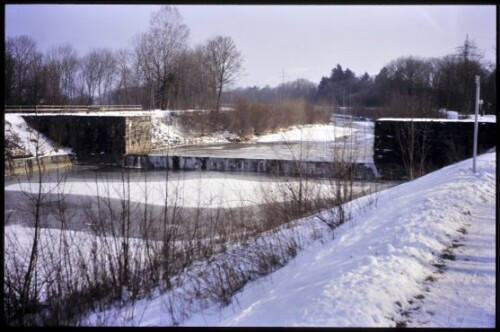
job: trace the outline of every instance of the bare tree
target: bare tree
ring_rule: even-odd
[[[99,59],[98,51],[93,51],[86,55],[85,55],[81,61],[80,68],[80,72],[82,83],[84,84],[85,90],[88,100],[88,104],[91,105],[93,104],[95,92],[99,82],[98,78],[99,72],[98,57]]]
[[[45,77],[44,82],[46,90],[45,102],[49,104],[61,104],[63,99],[62,94],[62,90],[60,89],[60,85],[62,78],[62,69],[58,57],[58,53],[56,48],[52,49],[46,54],[44,64],[44,71]]]
[[[99,49],[97,55],[98,53],[98,67],[97,86],[99,102],[100,104],[104,104],[107,93],[111,90],[114,80],[116,72],[116,60],[112,51],[108,49]]]
[[[115,52],[116,66],[117,83],[116,90],[116,99],[119,104],[131,104],[131,98],[129,90],[132,85],[133,78],[132,75],[133,75],[130,63],[131,63],[131,54],[129,50],[125,49],[120,49]]]
[[[41,310],[44,290],[44,281],[40,274],[40,268],[45,262],[42,253],[41,231],[47,220],[46,207],[49,201],[50,191],[61,185],[62,177],[54,187],[50,187],[44,183],[46,179],[43,162],[45,146],[47,142],[38,131],[30,131],[30,143],[35,151],[31,163],[25,163],[25,173],[30,190],[24,192],[17,208],[21,211],[28,212],[24,220],[32,231],[29,236],[28,244],[24,249],[18,248],[5,254],[8,261],[5,270],[6,274],[4,290],[7,294],[4,306],[4,317],[9,323],[22,326],[26,325],[37,324],[36,314]],[[11,256],[18,250],[23,252],[22,258]],[[5,237],[10,246],[14,243],[10,237]],[[3,222],[8,223],[9,217]],[[22,247],[17,242],[16,247]]]
[[[4,93],[5,103],[9,104],[13,102],[15,86],[16,86],[16,60],[14,52],[14,44],[12,38],[7,38],[5,44],[4,57],[5,55],[4,66]]]
[[[175,67],[179,57],[187,46],[187,40],[189,33],[188,27],[182,22],[182,18],[175,7],[167,6],[162,6],[159,11],[153,14],[148,32],[140,34],[135,41],[134,50],[137,68],[142,74],[150,88],[151,93],[154,94],[153,106],[164,109],[169,107],[170,96],[173,80],[175,76]]]
[[[231,37],[227,36],[217,36],[208,41],[205,47],[205,61],[211,76],[213,93],[215,100],[215,107],[218,112],[220,108],[220,101],[222,92],[225,87],[233,82],[243,71],[242,62],[243,64],[243,58],[241,54],[237,49],[235,44]]]
[[[44,68],[46,72],[46,77],[45,82],[47,86],[47,91],[46,102],[52,104],[66,104],[75,97],[75,83],[79,62],[76,50],[71,45],[64,45],[50,49],[46,54]]]
[[[81,62],[81,73],[86,89],[89,104],[92,104],[94,100],[96,89],[99,103],[102,104],[107,93],[111,89],[116,71],[116,61],[112,52],[108,49],[95,49],[84,57]]]
[[[5,48],[6,59],[5,64],[5,71],[6,77],[5,88],[9,91],[6,95],[6,103],[13,104],[34,104],[33,97],[40,95],[36,89],[38,88],[36,79],[41,77],[36,77],[40,72],[42,54],[37,51],[35,40],[25,35],[13,38],[7,38]]]
[[[211,95],[210,86],[210,76],[206,67],[203,62],[203,54],[202,47],[198,46],[193,50],[189,49],[184,51],[180,57],[175,70],[177,74],[174,80],[173,94],[175,106],[177,108],[202,108],[206,107]]]
[[[410,180],[425,174],[427,166],[430,145],[428,140],[431,128],[428,121],[414,121],[419,118],[437,117],[437,110],[435,104],[435,95],[433,91],[436,72],[436,62],[431,60],[417,58],[409,56],[397,59],[391,62],[386,66],[387,76],[392,81],[391,96],[387,104],[393,113],[400,117],[409,118],[410,121],[403,122],[400,129],[394,128],[394,138],[397,148],[397,153],[403,163],[406,174]]]
[[[63,45],[58,48],[59,58],[61,69],[62,76],[60,84],[63,95],[70,101],[76,97],[76,77],[78,73],[78,69],[79,60],[77,52],[72,46],[68,45]]]
[[[150,109],[155,108],[155,79],[153,63],[152,59],[154,50],[150,45],[149,37],[147,33],[141,33],[135,37],[134,42],[133,61],[136,75],[140,83],[145,86],[148,92],[148,96],[147,99]]]

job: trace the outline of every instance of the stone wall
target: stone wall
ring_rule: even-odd
[[[118,163],[124,155],[132,153],[148,154],[151,149],[151,125],[150,118],[146,116],[107,116],[63,115],[30,115],[24,117],[27,123],[44,134],[60,146],[72,148],[79,162],[95,162]]]
[[[125,117],[125,155],[134,154],[146,154],[150,152],[152,147],[151,144],[151,121],[150,117],[144,116],[139,117]]]
[[[5,167],[4,174],[5,176],[22,175],[28,173],[38,172],[37,166],[36,159],[32,157],[33,158],[17,158],[5,160]],[[55,155],[53,156],[45,156],[40,158],[40,167],[42,171],[46,171],[58,168],[68,168],[72,166],[69,156],[65,155]]]
[[[472,157],[473,149],[473,143],[474,121],[459,121],[435,119],[431,120],[399,120],[395,119],[385,120],[375,120],[374,161],[383,178],[399,178],[407,176],[403,161],[408,159],[409,147],[413,138],[414,156],[418,163],[421,155],[425,155],[425,171],[429,172],[459,161]],[[496,123],[488,122],[478,122],[478,154],[483,153],[496,145]]]

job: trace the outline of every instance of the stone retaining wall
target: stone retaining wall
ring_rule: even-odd
[[[24,175],[22,174],[37,172],[37,164],[35,158],[31,157],[32,158],[18,158],[7,160],[5,160],[5,163],[4,176]],[[68,155],[55,155],[53,156],[45,156],[40,158],[40,164],[42,171],[46,171],[58,168],[69,168],[73,165]]]
[[[409,155],[411,151],[412,140],[414,161],[418,163],[424,155],[425,174],[429,172],[471,157],[473,152],[473,143],[474,121],[466,121],[439,119],[415,119],[411,121],[407,119],[381,119],[375,121],[374,158],[375,165],[380,171],[383,178],[388,179],[398,179],[407,176],[404,163],[410,160]],[[478,154],[483,153],[496,145],[496,122],[478,122]]]
[[[149,116],[107,116],[103,115],[97,116],[73,115],[23,115],[28,124],[44,134],[60,146],[71,147],[79,162],[97,162],[118,163],[125,154],[148,154],[151,150],[151,121]]]

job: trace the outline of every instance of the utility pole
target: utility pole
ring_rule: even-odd
[[[284,87],[285,89],[284,85],[286,74],[285,75],[285,71],[286,70],[282,69],[281,75],[282,83],[281,85],[280,100],[281,98],[280,102],[283,103],[284,95],[283,97],[284,91]]]
[[[476,162],[478,138],[478,113],[479,107],[480,85],[480,76],[476,74],[475,79],[476,86],[475,107],[475,119],[474,126],[473,147],[473,173],[476,173]]]
[[[282,69],[281,76],[282,80],[282,84],[284,84],[284,80],[286,75],[285,76],[285,71],[286,70]]]

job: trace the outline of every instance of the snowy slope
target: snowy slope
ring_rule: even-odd
[[[337,229],[334,241],[312,246],[300,253],[292,262],[263,281],[250,284],[233,300],[233,304],[223,308],[213,307],[193,316],[184,325],[207,326],[219,325],[228,326],[395,326],[396,322],[406,322],[410,326],[495,327],[495,210],[496,204],[495,185],[496,153],[490,153],[479,157],[477,175],[472,174],[470,159],[450,166],[416,180],[382,192],[375,201],[372,208],[356,209],[367,197],[353,203],[355,215],[352,220]],[[452,251],[456,260],[442,260],[439,255],[454,244],[462,245]],[[443,262],[446,268],[440,274],[437,266]]]
[[[214,304],[196,312],[190,311],[191,315],[179,323],[186,326],[281,326],[378,327],[405,326],[432,327],[494,327],[496,319],[495,294],[496,279],[495,216],[496,200],[496,151],[478,157],[477,173],[472,175],[471,160],[463,161],[399,186],[355,200],[345,207],[352,212],[352,218],[334,231],[334,240],[329,240],[331,233],[308,245],[291,261],[281,269],[265,277],[249,283],[234,297],[227,307]],[[157,294],[150,299],[138,301],[134,307],[116,308],[102,314],[108,325],[128,325],[159,326],[171,324],[166,311],[166,303],[172,299],[168,294]],[[315,219],[305,219],[295,227],[299,233],[304,231]],[[98,323],[99,314],[92,314],[88,322]]]
[[[177,123],[176,119],[173,115],[176,111],[153,110],[148,113],[151,117],[151,134],[153,150],[159,150],[166,149],[173,146],[197,144],[216,143],[226,143],[233,139],[235,139],[237,136],[228,132],[216,132],[209,135],[201,136],[197,136],[183,130],[181,126]]]
[[[254,141],[262,143],[281,142],[321,142],[334,141],[334,140],[342,137],[351,135],[354,131],[348,127],[336,126],[332,124],[327,125],[312,125],[292,127],[291,129],[270,134],[263,135],[259,137],[254,138]]]
[[[496,225],[496,151],[478,157],[477,174],[471,174],[471,159],[455,164],[408,183],[355,201],[350,204],[352,219],[335,230],[335,240],[317,241],[303,249],[289,264],[265,278],[247,284],[228,307],[213,306],[191,315],[182,325],[193,326],[354,326],[370,327],[402,325],[428,327],[495,327],[496,251],[495,243]],[[133,325],[167,325],[163,294],[143,302],[137,317],[131,321]],[[6,226],[5,233],[16,232],[19,227]],[[10,119],[13,126],[23,126],[17,119]],[[107,323],[113,325],[126,324],[118,319]],[[13,186],[4,189],[13,190],[20,189]]]
[[[15,142],[16,148],[11,152],[15,155],[29,156],[27,155],[35,156],[36,152],[36,146],[33,142],[38,142],[39,146],[39,156],[70,154],[73,151],[69,148],[57,147],[55,143],[42,134],[30,128],[23,118],[21,114],[5,114],[5,120],[4,135],[5,139],[13,138]]]
[[[471,172],[471,160],[463,161],[399,186],[355,200],[345,207],[352,215],[351,219],[334,231],[334,241],[328,232],[299,252],[294,259],[281,269],[265,277],[249,283],[234,297],[229,306],[221,307],[215,303],[200,311],[190,311],[190,316],[179,323],[186,326],[290,326],[378,327],[402,325],[424,327],[495,327],[496,251],[495,242],[496,176],[496,151],[478,157],[476,175]],[[111,314],[103,313],[107,325],[135,325],[158,326],[171,324],[165,305],[170,298],[168,294],[156,294],[152,298],[138,301],[134,307],[112,308]],[[312,222],[319,222],[313,218],[302,220],[291,233],[307,231]],[[20,226],[6,226],[6,234],[16,233],[22,236]],[[100,313],[90,315],[88,323],[99,324]]]

